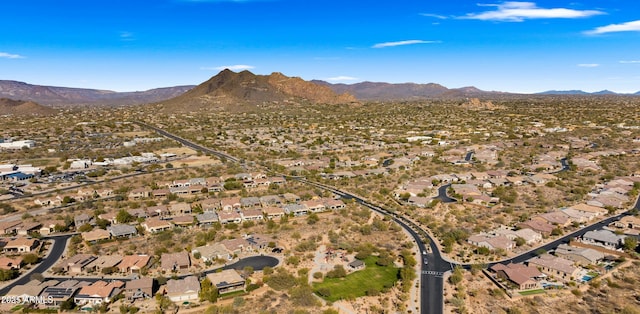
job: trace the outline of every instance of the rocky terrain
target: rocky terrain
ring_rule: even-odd
[[[328,87],[305,81],[297,77],[289,77],[277,72],[270,75],[256,75],[248,71],[243,71],[238,73],[228,70],[224,70],[217,75],[180,96],[162,102],[165,111],[194,111],[205,108],[214,107],[223,107],[227,108],[242,105],[264,105],[294,103],[345,104],[356,102],[356,98],[348,94],[338,95]]]
[[[0,115],[49,115],[54,114],[58,111],[49,107],[43,106],[34,102],[30,101],[14,100],[6,98],[0,98]]]
[[[482,101],[477,98],[470,98],[470,99],[463,103],[461,105],[462,108],[470,110],[492,110],[503,109],[506,107],[499,105],[495,105],[490,101]]]
[[[364,82],[352,84],[333,84],[323,81],[312,81],[312,82],[330,87],[335,93],[349,93],[361,100],[375,100],[379,101],[402,100],[416,100],[432,98],[446,98],[473,97],[505,94],[507,93],[484,91],[472,86],[459,88],[450,89],[439,84],[433,83],[424,84],[408,83],[395,84],[380,82]]]
[[[106,90],[61,87],[34,85],[22,82],[5,80],[0,80],[0,97],[4,97],[32,101],[45,105],[117,105],[140,104],[156,102],[175,97],[194,87],[190,85],[170,87],[153,89],[145,91],[129,92],[118,92]]]

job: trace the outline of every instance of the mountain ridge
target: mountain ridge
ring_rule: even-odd
[[[236,91],[230,95],[208,95],[213,102],[225,102],[224,98],[249,98],[249,102],[260,103],[260,90],[262,89],[264,101],[295,101],[294,98],[319,98],[326,101],[325,97],[329,95],[327,90],[319,89],[314,97],[313,89],[309,87],[303,87],[303,82],[311,83],[328,88],[335,93],[340,94],[348,93],[356,98],[344,102],[351,102],[356,100],[371,101],[415,100],[431,98],[462,98],[519,95],[529,95],[604,96],[608,95],[633,96],[640,96],[640,91],[633,93],[617,93],[607,90],[595,92],[587,92],[580,90],[551,90],[537,93],[523,94],[495,91],[484,91],[472,86],[457,88],[448,88],[438,83],[398,83],[372,82],[368,81],[351,84],[338,83],[334,84],[320,80],[305,81],[298,77],[288,77],[278,72],[274,72],[270,75],[256,75],[248,71],[243,71],[236,74],[245,79],[256,80],[252,77],[272,77],[255,83],[253,87],[247,80],[242,86],[249,89],[242,92]],[[198,85],[185,85],[150,89],[145,91],[123,92],[118,92],[107,90],[37,85],[11,80],[0,80],[0,97],[32,101],[45,106],[84,105],[96,105],[100,106],[109,105],[132,105],[150,103],[157,103],[175,98],[195,88]],[[263,91],[272,87],[281,95],[291,94],[289,98],[276,97],[272,94],[268,96]],[[206,94],[217,94],[213,90],[209,89]],[[222,73],[224,76],[235,72]],[[223,85],[210,87],[212,88],[221,87]]]
[[[260,105],[309,102],[332,104],[347,104],[357,102],[356,98],[348,94],[338,94],[326,86],[319,85],[302,79],[298,77],[289,77],[276,71],[269,75],[258,75],[246,70],[237,73],[226,69],[181,95],[161,102],[165,107],[165,111],[173,111],[196,110],[213,106],[222,107],[241,105]]]
[[[151,89],[146,91],[124,92],[118,92],[107,90],[66,87],[35,85],[19,81],[5,80],[0,80],[0,97],[33,101],[41,104],[50,106],[55,105],[112,105],[139,104],[155,102],[174,97],[185,92],[195,86],[189,85],[168,87]]]
[[[337,93],[344,92],[350,93],[360,100],[410,100],[441,97],[451,98],[462,97],[474,97],[492,95],[503,95],[511,93],[492,91],[484,91],[472,86],[457,88],[448,88],[442,85],[435,83],[428,83],[424,84],[416,83],[398,83],[372,82],[368,81],[351,84],[337,83],[335,84],[320,80],[312,80],[311,82],[323,85],[328,86]]]
[[[32,101],[15,100],[7,98],[0,98],[0,115],[51,115],[57,113],[57,110],[50,107],[43,106]]]
[[[593,92],[586,92],[582,90],[550,90],[542,92],[536,93],[536,95],[618,95],[622,96],[627,95],[640,95],[640,91],[633,93],[617,93],[606,89],[601,91]]]

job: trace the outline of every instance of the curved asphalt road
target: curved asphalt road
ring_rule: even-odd
[[[225,153],[218,151],[213,150],[180,137],[164,130],[148,124],[137,121],[133,122],[139,125],[151,129],[161,135],[174,140],[180,143],[197,151],[200,151],[214,155],[222,159],[227,160],[238,163],[242,163],[240,159]]]
[[[369,208],[374,211],[390,217],[413,237],[422,253],[418,260],[421,265],[420,309],[422,314],[443,313],[444,308],[443,295],[444,282],[443,277],[444,273],[452,269],[453,265],[443,259],[439,250],[433,238],[416,224],[406,218],[388,210],[370,203],[362,198],[344,191],[339,190],[331,186],[315,182],[312,182],[300,177],[290,177],[302,182],[331,192],[345,199],[352,199],[356,202]],[[430,245],[431,253],[427,253],[427,245]],[[428,263],[423,263],[426,259]]]
[[[265,267],[274,267],[279,264],[279,260],[275,257],[269,256],[259,255],[261,256],[253,256],[241,259],[235,263],[222,267],[222,269],[231,269],[242,270],[246,267],[252,267],[255,271],[261,270]],[[210,271],[205,272],[207,273],[216,271],[215,270]]]
[[[384,215],[389,215],[397,223],[409,232],[416,242],[422,254],[421,291],[421,314],[444,313],[443,292],[444,282],[443,277],[444,273],[450,270],[457,264],[468,269],[471,264],[463,264],[451,263],[443,258],[433,238],[423,229],[407,218],[396,213],[372,204],[360,197],[324,184],[308,181],[302,177],[290,177],[292,178],[334,193],[346,199],[352,199],[358,203]],[[626,212],[591,225],[567,235],[543,246],[522,254],[513,258],[493,263],[522,262],[535,256],[535,251],[541,249],[550,250],[561,243],[568,242],[571,238],[580,236],[588,231],[600,228],[630,213]],[[240,159],[236,158],[225,153],[212,150],[179,137],[156,127],[139,122],[134,122],[140,125],[154,130],[158,133],[181,143],[187,146],[240,164]],[[446,192],[450,184],[439,187],[438,198],[445,202],[454,202],[457,200],[447,197]],[[568,160],[564,157],[561,161],[562,168],[559,172],[569,170]],[[640,209],[640,197],[633,208]],[[432,251],[426,254],[426,240]],[[429,263],[424,263],[425,259]]]
[[[433,199],[437,199],[439,200],[443,203],[453,203],[457,201],[456,199],[451,198],[447,195],[447,191],[451,184],[447,184],[438,188],[438,196],[437,196]]]
[[[453,266],[442,258],[434,240],[429,234],[409,220],[385,209],[376,206],[357,196],[341,191],[329,186],[307,181],[302,178],[296,178],[304,182],[328,190],[347,199],[353,199],[357,202],[377,212],[393,217],[393,220],[410,233],[415,240],[421,252],[426,252],[426,245],[422,239],[429,239],[431,253],[421,256],[429,261],[426,265],[422,260],[421,289],[421,313],[442,313],[444,308],[443,301],[443,273]],[[243,165],[240,159],[222,152],[216,151],[192,142],[170,133],[157,127],[136,121],[135,123],[141,126],[151,129],[164,136],[177,141],[190,148],[217,156]],[[446,196],[446,187],[444,196]]]
[[[470,162],[472,159],[472,157],[474,153],[475,152],[472,151],[468,152],[465,156],[464,160],[468,162]]]
[[[10,284],[0,290],[0,295],[5,295],[15,286],[19,285],[23,285],[27,283],[31,280],[30,277],[33,274],[41,274],[47,270],[55,264],[63,254],[68,240],[72,235],[62,235],[64,236],[59,236],[47,237],[52,240],[53,238],[54,242],[50,249],[49,253],[37,266],[21,276]]]
[[[89,186],[98,184],[111,182],[128,178],[155,173],[170,171],[175,171],[183,168],[178,167],[173,168],[163,169],[157,169],[152,171],[134,172],[103,180],[92,181],[88,181],[81,184],[66,187],[62,187],[55,190],[55,192],[59,192],[71,190],[78,189]],[[48,190],[46,191],[33,193],[26,195],[22,195],[14,197],[9,201],[17,200],[21,200],[35,197],[49,194],[54,191]]]

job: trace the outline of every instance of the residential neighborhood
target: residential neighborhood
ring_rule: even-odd
[[[626,142],[628,136],[639,136],[637,129],[590,115],[589,106],[573,103],[584,116],[566,116],[540,102],[530,106],[506,104],[504,109],[484,111],[430,104],[414,104],[401,110],[382,104],[371,104],[381,113],[368,120],[359,118],[369,111],[359,107],[351,110],[314,107],[293,110],[287,107],[239,116],[225,111],[196,115],[159,113],[138,124],[128,110],[112,111],[107,119],[89,111],[68,119],[66,126],[30,129],[11,124],[35,145],[2,151],[0,267],[6,296],[33,296],[48,301],[30,304],[26,308],[56,311],[112,312],[136,310],[141,312],[202,310],[237,305],[243,311],[263,306],[271,312],[350,313],[419,313],[440,297],[446,313],[484,313],[529,308],[534,301],[552,308],[559,297],[574,300],[580,308],[583,296],[626,284],[621,274],[632,276],[637,267],[637,242],[640,229],[637,202],[640,185],[639,142]],[[358,276],[382,276],[381,285],[344,290],[345,282],[365,280]],[[440,123],[451,115],[474,124]],[[434,293],[432,283],[442,280],[443,293]],[[47,135],[53,131],[69,138],[69,143]],[[1,311],[19,310],[15,304],[3,304]],[[553,112],[542,119],[532,113],[536,110]],[[484,119],[467,118],[471,111]],[[626,120],[616,115],[611,121]]]

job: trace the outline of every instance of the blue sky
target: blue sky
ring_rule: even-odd
[[[287,75],[345,83],[367,81],[437,83],[450,87],[476,86],[481,89],[515,92],[537,92],[551,89],[596,91],[606,89],[621,92],[640,92],[640,0],[538,1],[534,2],[398,0],[393,1],[313,0],[56,0],[3,0],[0,24],[0,79],[24,81],[33,84],[131,91],[178,85],[200,84],[226,67],[236,71],[247,69],[258,74],[281,72]]]

